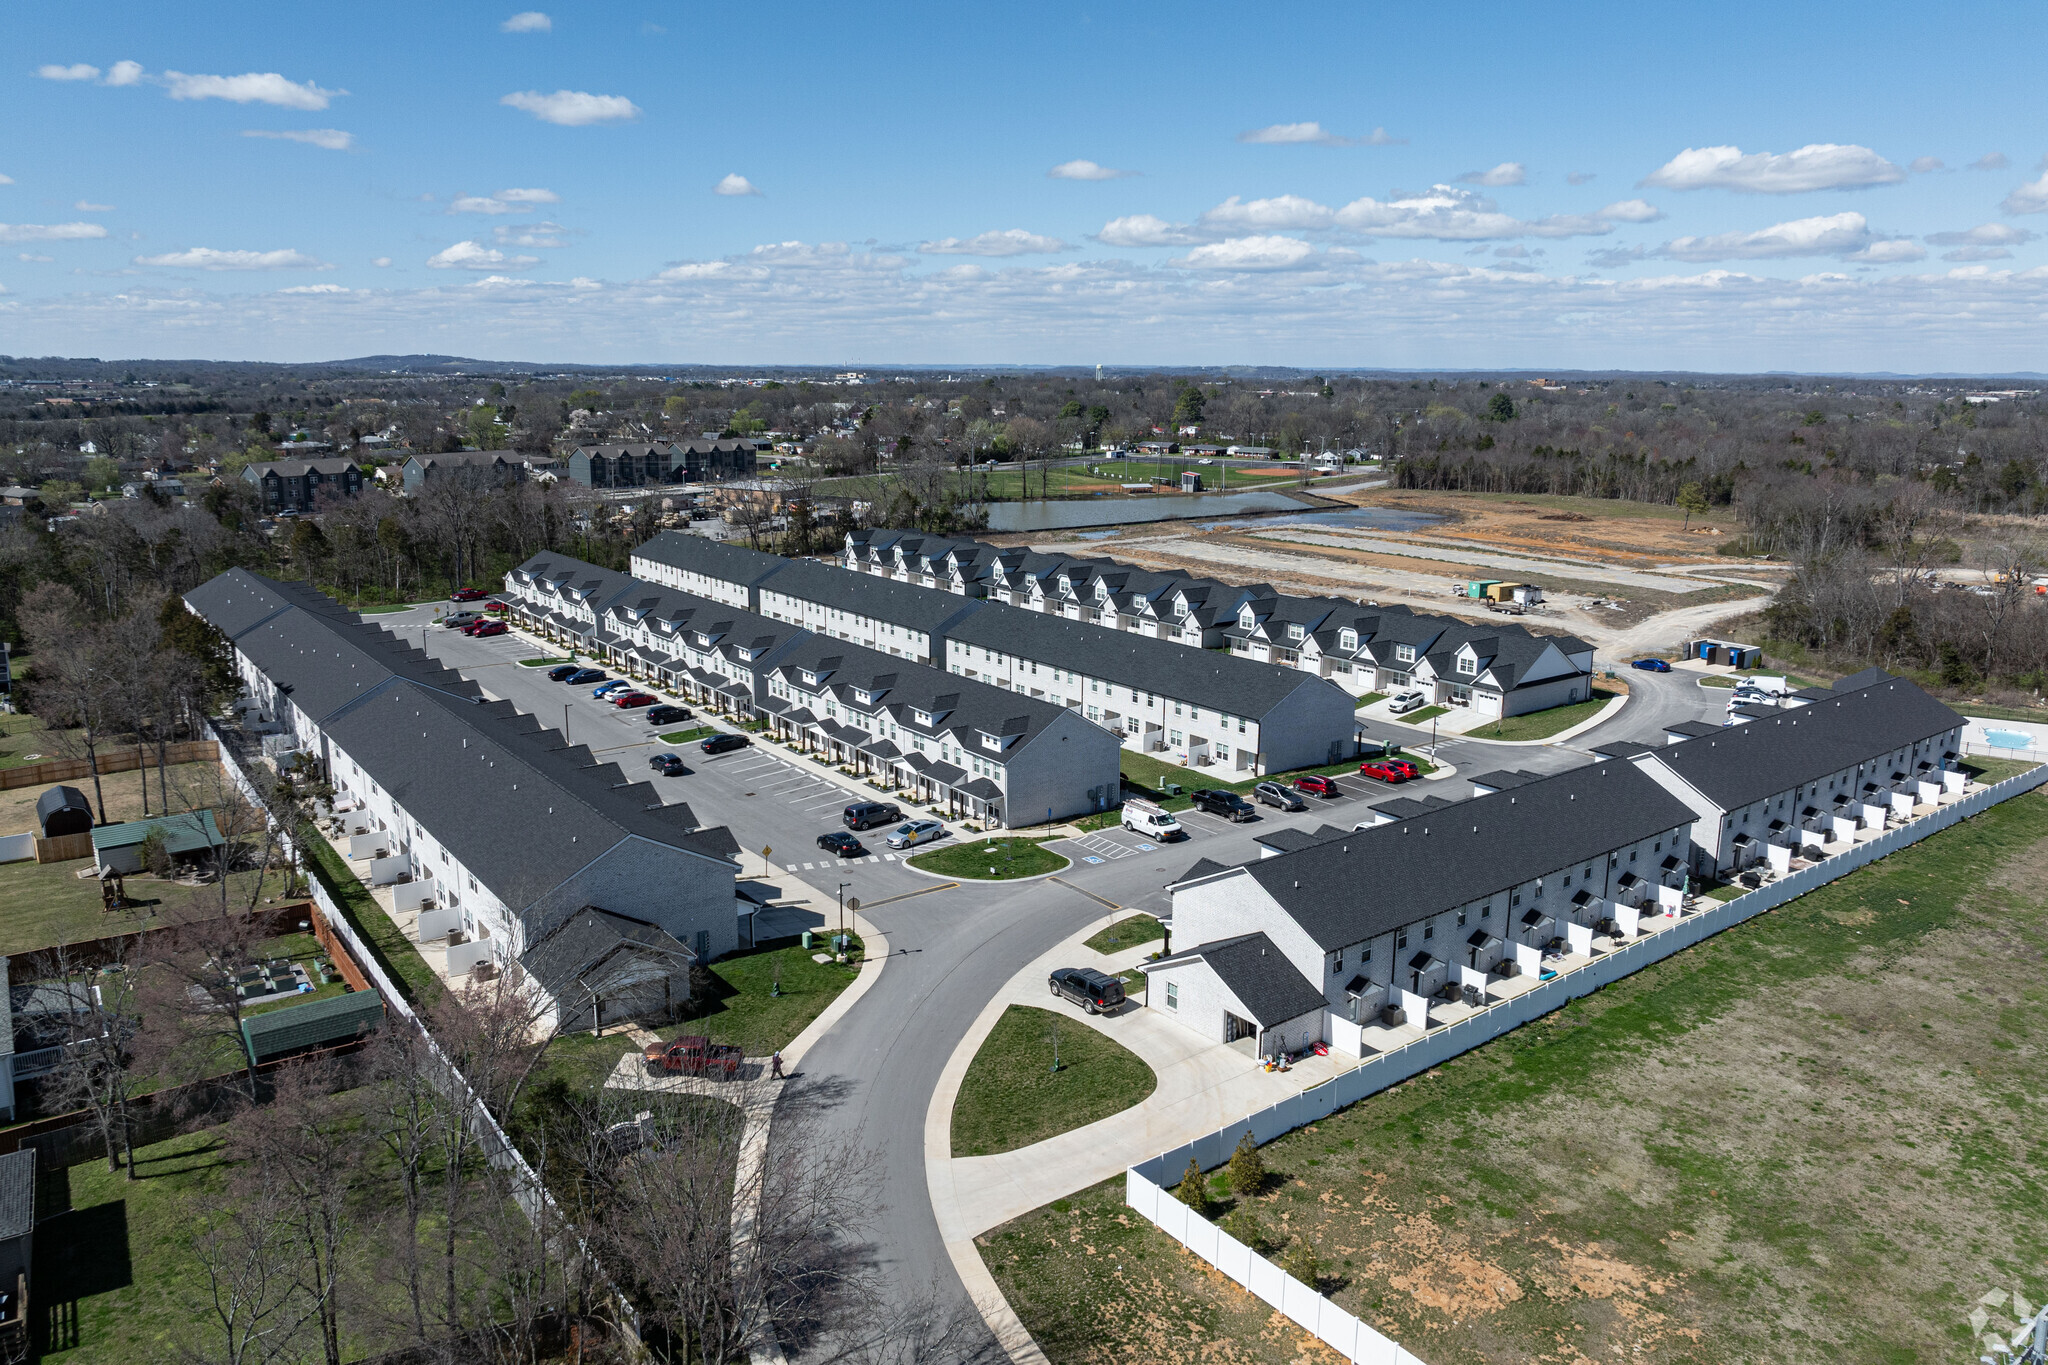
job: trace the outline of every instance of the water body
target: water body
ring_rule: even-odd
[[[992,503],[988,508],[990,532],[1025,532],[1107,526],[1271,512],[1297,512],[1297,516],[1211,523],[1211,527],[1304,525],[1343,525],[1385,530],[1410,530],[1441,520],[1435,515],[1399,509],[1364,508],[1317,511],[1286,495],[1271,490],[1240,493],[1154,495],[1138,497]]]

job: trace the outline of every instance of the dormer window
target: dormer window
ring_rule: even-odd
[[[1416,651],[1413,645],[1402,644],[1395,647],[1395,655],[1397,662],[1410,663],[1414,661],[1416,656]]]
[[[915,721],[921,725],[928,726],[932,724],[932,715],[928,712],[921,710],[914,710],[913,714]]]
[[[1357,633],[1354,629],[1346,628],[1341,630],[1339,640],[1341,648],[1346,651],[1355,651],[1358,646],[1358,638]]]
[[[984,748],[997,752],[1003,750],[1003,742],[1001,737],[997,735],[983,732],[981,738]]]
[[[1461,675],[1476,676],[1477,668],[1477,660],[1475,656],[1469,655],[1463,655],[1458,659],[1457,670]]]
[[[1287,635],[1290,640],[1299,641],[1305,638],[1306,631],[1304,625],[1297,623],[1293,623],[1288,626]]]
[[[854,695],[858,703],[865,705],[871,704],[872,700],[872,694],[864,690],[856,690]]]
[[[1189,613],[1189,607],[1188,602],[1184,601],[1177,601],[1175,605],[1175,614],[1176,618],[1185,618]]]
[[[1240,613],[1239,620],[1241,628],[1250,629],[1255,625],[1255,617],[1253,611],[1248,607]]]
[[[802,680],[808,686],[814,686],[817,682],[817,677],[816,673],[810,670],[802,670]]]
[[[1098,601],[1106,600],[1108,594],[1108,590],[1106,584],[1098,582],[1095,591],[1095,596]]]

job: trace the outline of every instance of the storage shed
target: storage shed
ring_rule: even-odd
[[[91,831],[95,822],[90,802],[79,789],[58,784],[46,790],[37,800],[37,817],[43,839],[48,839]]]
[[[210,809],[198,812],[175,814],[91,829],[92,843],[97,866],[102,875],[110,872],[132,874],[142,870],[141,848],[153,831],[161,834],[172,858],[187,858],[221,848],[225,843]]]
[[[375,991],[358,991],[265,1012],[245,1019],[242,1024],[243,1037],[252,1057],[259,1063],[288,1053],[350,1041],[378,1027],[384,1012],[381,996]]]

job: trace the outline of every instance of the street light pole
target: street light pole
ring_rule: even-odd
[[[564,722],[563,731],[565,746],[569,741],[570,703],[564,703]]]

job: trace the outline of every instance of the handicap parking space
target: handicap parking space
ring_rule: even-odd
[[[1157,852],[1161,846],[1155,841],[1144,839],[1125,831],[1102,831],[1083,835],[1066,841],[1078,861],[1088,865],[1098,865],[1148,853]]]

